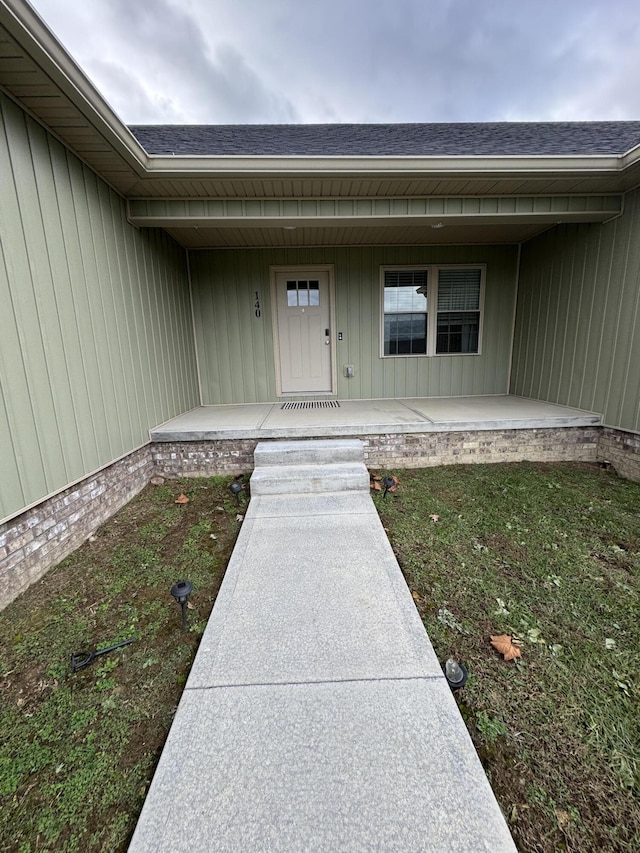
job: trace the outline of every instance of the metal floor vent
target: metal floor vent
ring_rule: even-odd
[[[340,406],[339,401],[290,401],[282,404],[281,409],[284,410],[302,410],[339,408]]]

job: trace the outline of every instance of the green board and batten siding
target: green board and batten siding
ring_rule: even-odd
[[[517,261],[516,246],[459,246],[451,247],[431,247],[210,250],[189,252],[203,404],[274,401],[276,396],[269,272],[270,265],[334,264],[335,273],[337,331],[343,333],[343,340],[337,342],[338,396],[341,400],[394,397],[483,395],[506,393],[511,349]],[[380,267],[384,264],[487,264],[482,355],[380,358]],[[355,376],[351,379],[344,378],[343,365],[354,364]],[[255,315],[256,291],[261,305],[261,317]]]
[[[561,225],[523,245],[522,251],[511,387],[512,393],[602,413],[605,425],[640,432],[640,191],[636,190],[626,195],[624,215],[604,224]]]
[[[0,517],[5,518],[147,442],[149,428],[199,404],[185,251],[160,230],[138,231],[126,222],[125,202],[88,168],[4,95],[0,95]]]

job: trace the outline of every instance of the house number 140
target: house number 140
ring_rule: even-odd
[[[258,291],[256,291],[255,294],[255,301],[254,305],[255,313],[256,318],[260,318],[261,314],[261,311],[259,295]]]

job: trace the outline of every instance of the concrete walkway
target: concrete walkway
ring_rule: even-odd
[[[514,846],[369,495],[361,443],[356,440],[272,443],[258,444],[250,505],[129,849],[134,853],[166,851],[377,851],[515,851]]]

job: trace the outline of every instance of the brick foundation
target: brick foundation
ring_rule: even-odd
[[[362,437],[365,448],[365,461],[369,468],[419,468],[455,464],[530,461],[573,461],[594,462],[597,458],[598,434],[601,427],[575,427],[571,428],[527,429],[511,429],[482,431],[440,432],[371,435]]]
[[[154,443],[138,450],[0,526],[0,609],[86,540],[95,530],[137,494],[155,474],[167,477],[227,475],[252,472],[256,439],[230,439],[209,441]],[[452,464],[530,461],[610,461],[621,476],[640,482],[640,434],[593,426],[589,427],[451,432],[391,433],[362,436],[367,467],[374,469],[418,468]]]
[[[640,434],[603,426],[600,431],[598,447],[598,460],[611,462],[617,473],[621,476],[640,483]]]
[[[149,446],[145,446],[75,485],[42,502],[0,526],[0,610],[53,566],[82,544],[95,530],[135,496],[148,482],[153,473]]]
[[[254,466],[253,457],[258,440],[252,439],[219,440],[183,442],[159,442],[151,445],[151,455],[157,474],[168,477],[189,477],[247,473],[252,471]]]

